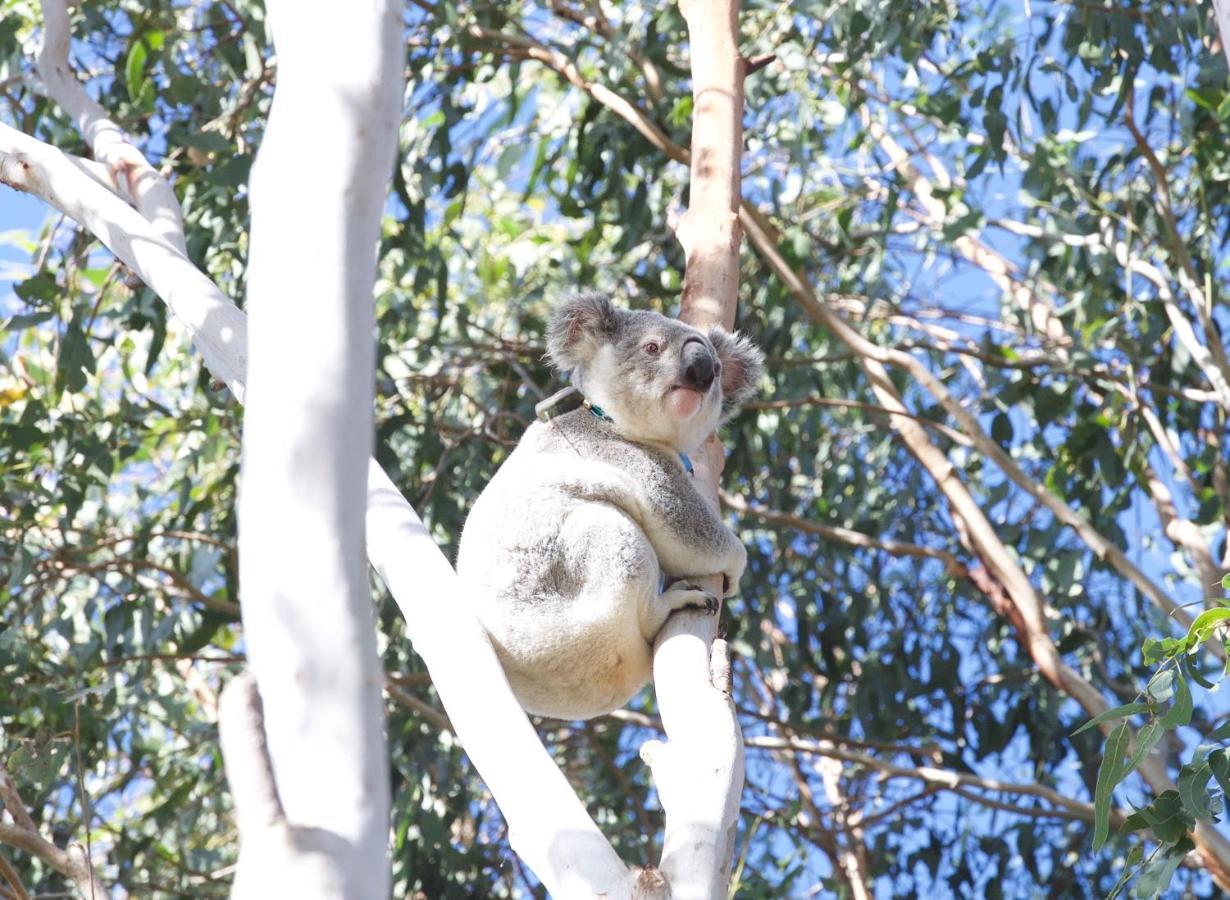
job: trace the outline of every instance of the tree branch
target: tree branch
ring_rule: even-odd
[[[49,867],[72,881],[83,900],[101,900],[112,897],[108,890],[97,877],[83,847],[75,842],[66,849],[62,849],[40,835],[15,826],[0,823],[0,842],[33,855]]]
[[[850,888],[854,900],[870,900],[872,880],[868,874],[864,829],[861,824],[853,823],[847,809],[849,805],[844,787],[841,783],[842,769],[839,761],[830,757],[822,757],[817,765],[827,798],[834,811],[838,826],[845,834],[837,842],[838,863]]]
[[[382,213],[389,193],[404,94],[401,2],[392,0],[361,4],[340,16],[291,0],[269,0],[266,6],[277,58],[277,84],[264,136],[249,181],[251,221],[247,283],[250,359],[239,496],[239,576],[245,644],[255,686],[238,692],[241,721],[263,731],[263,761],[250,751],[239,762],[247,772],[267,775],[280,801],[280,818],[243,816],[235,898],[314,895],[383,899],[390,891],[388,840],[390,797],[380,657],[364,551],[365,490],[374,432],[374,286]],[[304,190],[303,153],[326,175]],[[312,247],[312,263],[304,265],[304,247]]]
[[[770,523],[782,525],[861,548],[881,550],[892,554],[923,558],[933,558],[943,562],[946,572],[955,577],[969,578],[969,569],[950,552],[941,549],[887,539],[878,538],[850,529],[813,522],[791,514],[749,503],[742,497],[722,491],[720,495],[722,502],[744,516],[750,515]]]
[[[733,703],[723,686],[714,684],[714,673],[723,670],[719,680],[729,684],[729,662],[725,642],[715,642],[717,618],[688,612],[670,617],[654,645],[654,686],[668,742],[647,741],[640,754],[651,767],[666,818],[661,868],[673,898],[712,898],[727,894],[744,776],[741,732]],[[740,194],[744,61],[737,48],[739,0],[681,0],[680,8],[688,27],[694,104],[689,207],[679,223],[678,236],[687,257],[679,318],[702,329],[717,323],[733,330],[737,304],[741,231],[737,216]],[[698,487],[717,509],[717,481],[723,465],[722,449],[715,435],[710,437],[695,460]],[[702,586],[719,597],[724,593],[721,576],[701,580]]]
[[[9,826],[0,821],[0,842],[33,855],[49,867],[73,882],[81,896],[87,900],[105,900],[112,895],[98,878],[91,860],[81,844],[74,842],[65,850],[40,835],[6,768],[0,763],[0,797],[15,824]],[[8,879],[18,894],[23,890],[19,880]]]
[[[1001,254],[970,235],[964,234],[952,241],[952,246],[959,254],[984,271],[1011,299],[1015,307],[1026,316],[1040,336],[1060,347],[1070,345],[1071,341],[1049,302],[1037,292],[1023,283],[1013,265]],[[937,196],[930,180],[915,166],[908,153],[891,136],[880,122],[872,117],[869,109],[864,105],[859,107],[863,123],[889,159],[893,168],[901,174],[925,211],[927,227],[938,230],[944,226],[948,215],[945,203]],[[947,174],[941,171],[943,179],[947,181]]]
[[[0,876],[8,885],[7,894],[17,900],[31,900],[22,882],[19,874],[4,855],[0,853]]]
[[[1230,65],[1230,0],[1213,0],[1213,5],[1219,42],[1227,60],[1228,65]]]
[[[75,884],[78,893],[86,900],[104,900],[112,895],[98,877],[89,854],[80,844],[74,841],[63,851],[40,834],[6,768],[0,764],[0,797],[16,825],[0,824],[0,842],[24,851],[40,859]],[[21,891],[21,882],[11,882],[16,890]]]
[[[211,373],[226,384],[241,403],[244,395],[243,374],[246,370],[246,317],[233,305],[208,277],[199,271],[175,245],[167,240],[138,212],[88,174],[84,162],[0,122],[0,182],[43,199],[93,234],[165,301],[177,318],[184,323]]]
[[[181,209],[171,187],[128,140],[121,130],[87,94],[69,64],[70,28],[67,0],[42,0],[44,23],[43,44],[38,56],[37,67],[45,92],[69,114],[97,160],[106,166],[110,180],[151,224],[162,239],[186,256]]]
[[[1223,572],[1214,560],[1209,546],[1199,526],[1194,522],[1181,516],[1169,490],[1154,468],[1146,461],[1144,465],[1145,484],[1152,499],[1165,535],[1176,547],[1185,552],[1190,559],[1201,585],[1203,598],[1210,605],[1218,604],[1224,595],[1220,583]]]
[[[11,777],[4,765],[0,762],[0,799],[16,825],[28,831],[36,831],[37,828],[13,782]]]
[[[873,404],[828,397],[811,396],[792,400],[781,400],[745,402],[741,407],[746,410],[765,410],[784,409],[811,405],[860,410],[886,416],[890,412],[887,408]],[[965,435],[947,426],[921,416],[910,414],[916,421],[941,433],[950,440],[962,446],[972,446],[972,441]]]
[[[1192,325],[1183,312],[1163,272],[1151,264],[1133,256],[1126,241],[1118,241],[1113,247],[1115,258],[1125,268],[1129,282],[1133,273],[1140,273],[1154,286],[1179,343],[1186,349],[1208,380],[1221,406],[1230,412],[1230,367],[1225,367],[1225,355],[1213,323],[1201,317],[1207,338],[1210,334],[1214,336],[1209,347],[1199,340]],[[1199,311],[1203,302],[1203,292],[1195,287],[1191,298]],[[1210,347],[1218,348],[1211,352]]]
[[[600,83],[588,81],[568,57],[528,36],[514,35],[492,30],[472,23],[463,30],[466,35],[492,45],[497,50],[544,63],[603,105],[615,111],[631,124],[653,145],[676,161],[687,163],[689,158],[687,151],[675,144],[653,120],[624,98]]]
[[[798,738],[769,736],[747,738],[747,747],[774,750],[790,750],[794,752],[814,754],[839,760],[893,777],[914,779],[947,790],[957,790],[960,786],[996,793],[1038,797],[1056,808],[1047,813],[1053,817],[1072,818],[1092,822],[1094,817],[1093,805],[1081,802],[1043,785],[1014,783],[980,777],[974,774],[929,766],[903,766],[891,763],[868,754],[845,749],[827,741],[806,741]],[[1112,813],[1112,823],[1120,824],[1124,816],[1117,810]],[[967,795],[970,799],[985,802],[980,795]]]
[[[1155,203],[1170,241],[1170,248],[1179,265],[1176,271],[1179,281],[1186,291],[1204,332],[1205,344],[1201,345],[1192,334],[1187,337],[1189,350],[1205,372],[1222,399],[1223,406],[1230,412],[1230,363],[1220,333],[1212,319],[1210,298],[1206,297],[1185,240],[1179,232],[1169,188],[1168,174],[1136,124],[1133,109],[1134,97],[1130,96],[1125,106],[1125,123],[1132,135],[1138,149],[1152,173],[1156,188]],[[1176,334],[1180,334],[1179,319],[1187,332],[1192,330],[1171,298],[1167,312],[1176,328]]]

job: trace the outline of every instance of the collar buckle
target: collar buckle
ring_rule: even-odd
[[[570,385],[546,398],[535,405],[535,412],[538,419],[545,423],[550,421],[552,409],[573,394],[577,392],[576,388]]]

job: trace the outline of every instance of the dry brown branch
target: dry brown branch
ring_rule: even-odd
[[[550,7],[560,17],[573,22],[608,40],[618,37],[597,0],[588,0],[583,11],[571,7],[561,0],[551,0]],[[641,72],[646,93],[654,102],[661,102],[665,96],[660,73],[654,63],[639,53],[625,41],[622,46],[625,53]]]
[[[410,710],[436,727],[439,731],[454,734],[454,730],[451,723],[446,714],[392,683],[390,679],[386,678],[385,691],[391,699]]]
[[[671,140],[655,122],[631,103],[602,84],[585,78],[575,63],[563,54],[527,36],[514,35],[496,31],[477,25],[470,25],[463,30],[466,35],[485,43],[491,49],[505,52],[510,51],[522,57],[544,63],[574,85],[592,96],[595,100],[611,109],[631,123],[651,144],[678,162],[688,163],[690,154]]]
[[[1162,296],[1169,316],[1175,329],[1220,396],[1222,405],[1230,412],[1230,362],[1219,331],[1212,318],[1211,304],[1201,285],[1202,278],[1196,270],[1185,239],[1179,230],[1174,211],[1167,172],[1136,124],[1133,112],[1134,96],[1130,95],[1124,107],[1125,123],[1153,176],[1155,204],[1165,227],[1172,254],[1179,264],[1175,274],[1188,295],[1204,334],[1205,344],[1201,344],[1193,334],[1183,337],[1191,328],[1172,299],[1167,303],[1168,289]]]
[[[21,828],[32,832],[38,830],[6,768],[0,762],[0,799],[16,825]]]
[[[0,823],[0,842],[28,853],[73,882],[82,898],[86,900],[99,900],[110,898],[111,894],[98,878],[84,848],[79,844],[73,843],[66,849],[62,849],[35,831],[28,830],[19,826]]]
[[[56,576],[63,578],[79,575],[113,571],[124,571],[137,583],[147,588],[164,591],[169,590],[167,585],[155,578],[143,574],[142,569],[147,569],[164,576],[181,595],[180,599],[198,603],[211,610],[238,620],[240,613],[239,603],[210,596],[199,589],[185,576],[173,569],[151,560],[119,557],[113,559],[89,564],[79,563],[57,556],[38,564],[35,569],[54,568]]]
[[[8,884],[8,889],[5,893],[16,900],[31,900],[22,882],[19,874],[4,855],[0,853],[0,877]]]
[[[910,543],[878,538],[850,529],[813,522],[791,514],[748,503],[744,498],[722,491],[720,495],[722,502],[743,515],[750,515],[770,523],[782,525],[861,548],[881,550],[896,555],[937,559],[943,563],[947,572],[956,577],[969,578],[969,569],[949,551]]]
[[[771,410],[792,408],[809,405],[824,406],[847,409],[855,409],[886,416],[890,412],[887,408],[878,405],[834,398],[812,396],[791,400],[776,400],[744,403],[742,408],[746,410]],[[911,417],[926,426],[934,429],[961,446],[972,446],[970,439],[965,435],[945,425],[911,413]]]
[[[1012,301],[1014,306],[1031,322],[1037,334],[1056,345],[1065,346],[1071,343],[1046,295],[1054,295],[1054,289],[1036,291],[1024,282],[1014,265],[1002,255],[968,233],[957,238],[952,243],[954,250],[971,263],[986,272]],[[935,187],[914,163],[906,151],[871,114],[867,106],[860,106],[860,113],[864,126],[888,157],[892,166],[900,173],[926,213],[928,227],[941,229],[949,216],[946,205],[935,193]],[[949,178],[935,157],[928,156],[943,182]]]
[[[1093,807],[1040,784],[1023,784],[984,778],[968,773],[930,766],[901,766],[867,754],[842,748],[827,741],[806,741],[796,738],[769,736],[747,738],[747,747],[774,750],[788,749],[795,752],[821,755],[856,765],[890,778],[907,778],[922,781],[941,789],[955,790],[959,787],[974,788],[981,791],[1018,796],[1032,796],[1044,800],[1055,809],[1050,810],[1024,809],[1023,814],[1035,816],[1044,815],[1093,821]],[[1122,822],[1123,814],[1115,810],[1112,814],[1112,822],[1117,825]],[[986,799],[974,793],[970,798],[984,803]]]

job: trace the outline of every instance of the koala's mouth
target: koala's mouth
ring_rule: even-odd
[[[676,385],[667,392],[666,399],[666,404],[671,413],[680,418],[690,418],[696,414],[703,404],[706,394],[695,387],[683,385]]]

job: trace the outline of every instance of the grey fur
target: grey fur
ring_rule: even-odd
[[[614,421],[600,420],[583,409],[532,425],[473,506],[462,535],[457,571],[476,588],[477,610],[520,702],[530,712],[566,719],[589,718],[622,706],[650,678],[652,641],[671,611],[683,608],[712,609],[715,599],[687,582],[688,577],[724,574],[732,591],[745,566],[746,550],[695,488],[677,454],[693,452],[720,421],[727,392],[743,399],[753,391],[763,357],[748,341],[715,328],[707,334],[656,313],[617,309],[602,295],[581,294],[562,303],[548,328],[549,356],[558,367],[571,370],[574,383]],[[699,359],[702,344],[716,375],[692,415],[683,415],[667,399],[688,375],[686,361]]]

